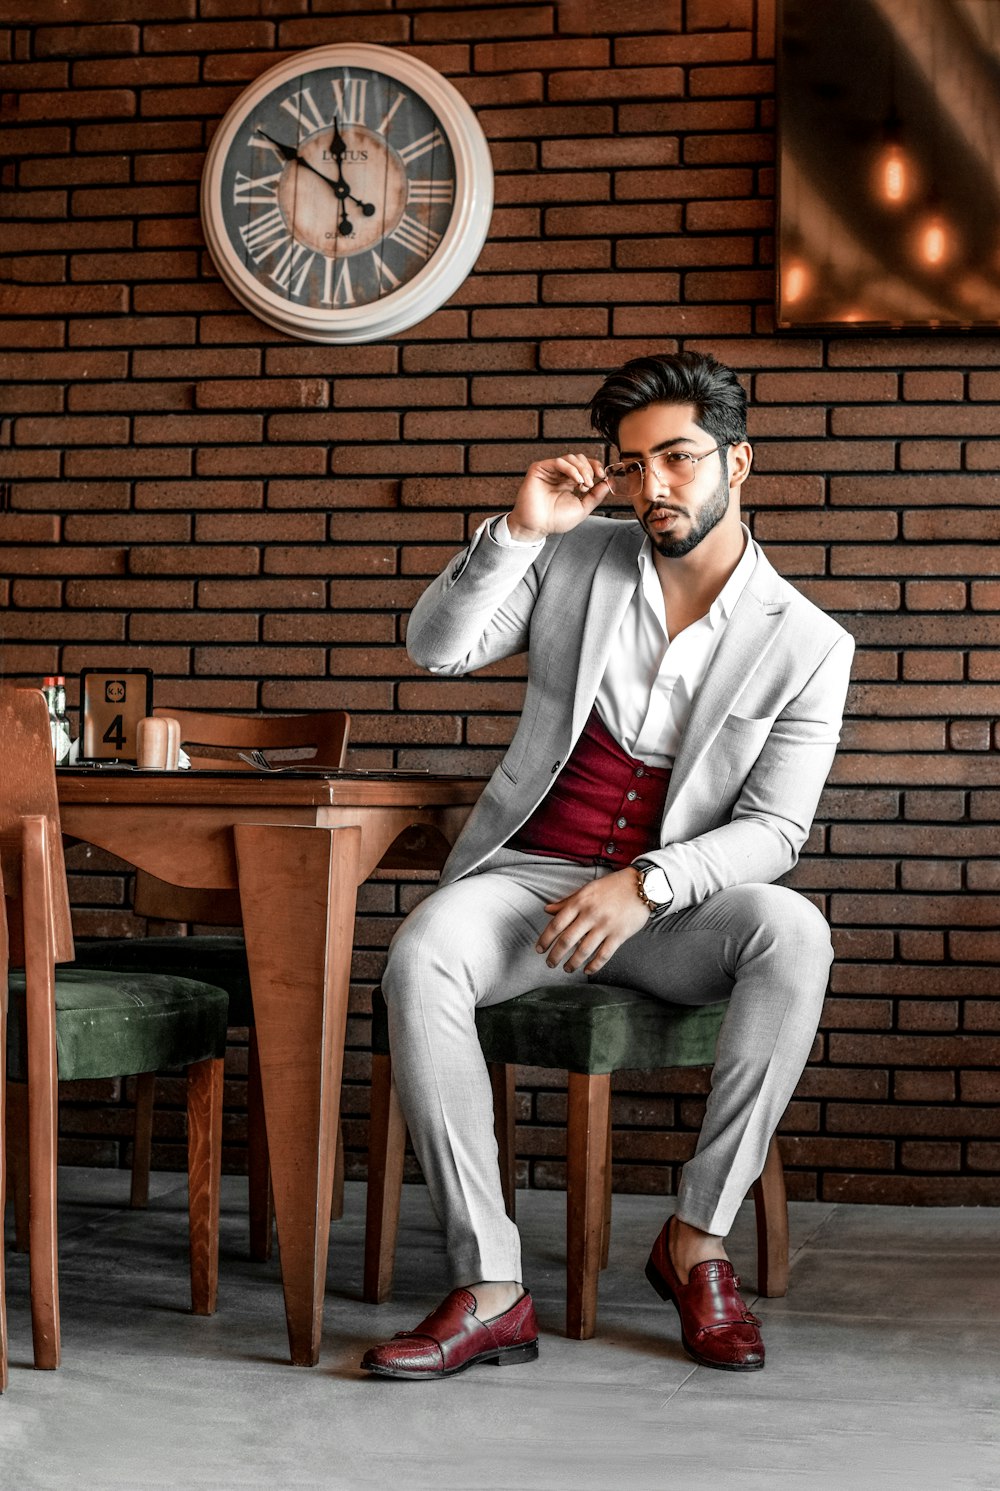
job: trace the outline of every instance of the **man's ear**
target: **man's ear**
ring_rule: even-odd
[[[748,441],[743,441],[729,447],[727,454],[727,462],[729,478],[729,486],[731,490],[740,488],[750,472],[753,455],[752,448]]]

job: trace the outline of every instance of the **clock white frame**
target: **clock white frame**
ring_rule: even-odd
[[[329,343],[356,343],[392,336],[421,321],[451,297],[467,277],[485,242],[493,209],[493,169],[488,144],[473,110],[452,84],[426,63],[390,48],[368,43],[338,43],[303,51],[267,70],[239,96],[222,120],[209,147],[201,184],[201,216],[208,247],[221,278],[236,298],[266,323],[298,339]],[[225,228],[221,192],[223,170],[229,150],[247,118],[266,95],[309,72],[326,67],[370,68],[418,92],[436,115],[454,156],[456,178],[454,211],[444,236],[427,262],[407,284],[366,306],[331,308],[300,306],[272,292],[251,275],[234,249]]]

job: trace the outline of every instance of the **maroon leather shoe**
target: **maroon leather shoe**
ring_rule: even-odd
[[[670,1255],[668,1221],[655,1242],[645,1269],[647,1278],[660,1297],[673,1303],[680,1315],[683,1347],[695,1361],[708,1367],[744,1372],[763,1368],[765,1353],[757,1317],[748,1311],[738,1292],[740,1281],[727,1259],[709,1260],[696,1265],[690,1270],[688,1284],[681,1284]]]
[[[451,1376],[477,1364],[510,1365],[533,1360],[538,1356],[538,1328],[531,1297],[527,1292],[507,1311],[486,1321],[479,1320],[475,1315],[476,1301],[472,1293],[464,1289],[456,1289],[412,1331],[399,1332],[389,1341],[371,1348],[362,1359],[361,1368],[380,1376],[414,1380],[435,1379]]]

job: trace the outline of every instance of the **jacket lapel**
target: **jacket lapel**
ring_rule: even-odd
[[[572,741],[576,741],[590,713],[603,677],[610,649],[639,581],[638,555],[645,536],[638,523],[622,521],[619,531],[613,535],[593,574],[589,601],[582,639],[571,729]]]
[[[783,592],[784,584],[756,544],[757,559],[753,572],[728,621],[721,641],[696,696],[673,766],[666,805],[671,806],[684,783],[708,748],[749,678],[761,663],[783,624],[790,599]]]

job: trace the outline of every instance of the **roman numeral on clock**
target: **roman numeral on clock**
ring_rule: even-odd
[[[256,150],[265,150],[271,152],[279,163],[284,166],[286,159],[275,142],[263,135],[256,134],[256,130],[249,137],[249,146]]]
[[[355,304],[356,299],[350,275],[348,258],[338,261],[328,258],[325,266],[324,285],[321,303],[325,305],[344,306]]]
[[[407,166],[423,155],[431,151],[438,145],[444,145],[444,137],[436,127],[434,130],[400,148],[398,152],[400,157]]]
[[[404,215],[392,233],[388,235],[389,239],[422,258],[428,258],[440,241],[441,235],[408,214]]]
[[[279,208],[275,207],[269,212],[258,216],[240,228],[240,234],[251,257],[257,262],[280,247],[291,238],[284,218]]]
[[[291,94],[289,98],[282,100],[281,107],[288,111],[299,125],[301,134],[310,135],[319,130],[329,127],[329,121],[324,118],[311,94],[309,88],[304,88],[300,91]]]
[[[340,125],[361,123],[365,120],[368,79],[346,77],[342,80],[336,79],[331,81],[337,118]]]
[[[282,257],[271,273],[271,278],[283,288],[290,291],[294,295],[300,295],[316,255],[308,250],[306,245],[289,240],[288,244]],[[308,258],[302,263],[303,255],[308,253]]]
[[[391,291],[399,287],[401,282],[388,267],[376,250],[372,248],[370,252],[380,287]]]
[[[422,204],[449,203],[453,200],[455,183],[453,179],[435,180],[428,178],[415,178],[408,181],[408,194],[407,199],[409,204]]]
[[[256,178],[249,177],[242,172],[237,171],[234,186],[233,199],[234,205],[249,204],[274,204],[276,200],[277,184],[283,175],[282,171]]]
[[[377,133],[383,136],[387,134],[389,127],[394,116],[400,106],[404,101],[405,95],[401,92],[397,92],[393,101],[386,113],[377,127]]]

